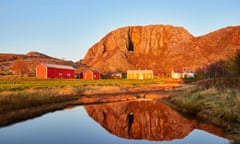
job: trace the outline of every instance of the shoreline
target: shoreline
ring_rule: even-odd
[[[240,126],[235,123],[231,121],[222,120],[222,116],[215,112],[215,109],[210,109],[210,111],[200,114],[198,114],[200,105],[196,103],[195,99],[191,99],[191,96],[202,86],[195,83],[191,84],[185,84],[181,82],[169,82],[165,81],[160,83],[155,84],[137,85],[116,85],[118,84],[110,85],[90,85],[83,87],[75,87],[67,85],[67,86],[58,88],[38,89],[30,89],[11,91],[5,92],[7,91],[0,92],[2,98],[4,97],[8,99],[0,100],[1,104],[8,103],[9,108],[4,108],[0,110],[0,127],[6,126],[38,116],[51,112],[64,109],[65,108],[79,105],[96,104],[114,102],[137,100],[146,99],[161,101],[178,111],[186,114],[190,114],[197,119],[202,120],[219,127],[223,128],[226,133],[233,136],[240,134]],[[205,99],[211,97],[211,93],[206,93],[204,87],[203,92],[199,92],[207,95],[201,98]],[[182,104],[186,102],[193,105],[184,107]],[[217,99],[214,98],[207,102],[215,102]],[[27,112],[29,116],[19,117],[26,114]],[[215,115],[220,115],[216,118],[214,118]],[[228,109],[225,105],[223,108]],[[204,103],[200,103],[204,105]]]
[[[185,114],[190,115],[195,118],[206,122],[222,128],[228,134],[239,139],[240,131],[240,88],[238,87],[240,80],[235,78],[231,80],[226,78],[220,79],[212,79],[196,82],[188,86],[173,90],[169,93],[168,97],[162,99],[162,103],[163,102],[181,113]]]
[[[81,93],[76,93],[71,91],[66,93],[62,93],[56,96],[49,96],[50,101],[47,100],[49,99],[43,100],[45,103],[39,102],[34,104],[34,101],[38,101],[39,94],[38,96],[32,96],[37,93],[42,92],[42,90],[32,90],[28,91],[30,96],[17,96],[18,97],[23,97],[22,102],[24,98],[33,97],[37,98],[31,100],[33,104],[14,108],[9,105],[9,110],[6,109],[0,113],[1,117],[0,118],[0,127],[4,127],[9,125],[39,116],[51,112],[64,109],[64,108],[69,107],[80,105],[99,104],[106,103],[137,100],[140,99],[147,99],[158,100],[166,97],[172,87],[175,87],[179,84],[169,84],[165,85],[160,85],[162,86],[157,85],[132,87],[108,86],[90,86],[85,88],[85,91],[81,91]],[[20,93],[18,92],[7,92],[4,97],[14,97]],[[11,103],[14,105],[14,102]]]

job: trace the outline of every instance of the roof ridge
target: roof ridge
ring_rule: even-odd
[[[42,62],[43,65],[49,68],[53,68],[66,69],[75,70],[75,68],[71,66],[67,65],[51,64],[43,63]]]

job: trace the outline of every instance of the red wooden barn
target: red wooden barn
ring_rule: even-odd
[[[100,78],[100,73],[98,71],[92,70],[86,70],[83,75],[83,79],[88,80],[99,80]]]
[[[54,78],[67,78],[67,79],[71,78],[75,78],[75,69],[73,67],[64,65],[48,64],[44,64],[42,63],[36,66],[36,77],[39,78],[43,79]]]

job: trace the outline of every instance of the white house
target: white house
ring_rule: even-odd
[[[172,70],[171,77],[175,79],[186,78],[194,78],[195,75],[193,70],[185,68],[175,68]]]

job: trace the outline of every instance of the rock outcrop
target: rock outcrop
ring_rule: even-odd
[[[182,27],[176,27],[168,25],[151,25],[147,26],[136,26],[124,27],[113,31],[108,34],[101,40],[90,48],[81,63],[90,66],[90,67],[103,73],[109,73],[117,71],[125,72],[130,69],[152,69],[156,75],[165,75],[170,73],[174,67],[180,66],[183,67],[189,67],[196,69],[215,62],[219,60],[224,60],[233,55],[236,50],[240,48],[240,26],[224,28],[200,37],[195,37]]]

